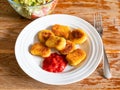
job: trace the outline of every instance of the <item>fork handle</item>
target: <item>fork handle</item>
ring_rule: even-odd
[[[112,77],[110,70],[110,68],[107,56],[105,50],[104,45],[103,47],[103,70],[104,76],[108,79]]]

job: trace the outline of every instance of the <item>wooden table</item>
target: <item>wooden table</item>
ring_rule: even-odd
[[[75,90],[88,89],[86,90],[93,89],[120,89],[120,4],[119,0],[69,0],[59,0],[59,1],[53,13],[68,14],[77,16],[84,19],[92,24],[93,24],[93,16],[95,12],[99,10],[102,12],[103,20],[103,25],[104,29],[103,36],[102,40],[103,39],[105,47],[109,61],[112,75],[112,79],[106,79],[103,77],[102,68],[102,61],[96,70],[88,77],[85,79],[75,83],[69,85],[57,86],[47,85],[36,81],[31,78],[24,73],[18,65],[15,57],[14,50],[15,42],[17,37],[21,31],[26,25],[32,21],[24,18],[17,14],[9,4],[6,0],[0,0],[0,89],[5,89],[12,90],[17,89],[23,90],[21,89],[27,90],[31,90],[29,89],[36,90],[57,90]]]

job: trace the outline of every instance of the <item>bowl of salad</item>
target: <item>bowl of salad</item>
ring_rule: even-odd
[[[36,18],[44,16],[50,14],[54,9],[56,5],[58,0],[8,0],[8,1],[10,4],[15,10],[17,12],[22,16],[29,19],[36,19]]]

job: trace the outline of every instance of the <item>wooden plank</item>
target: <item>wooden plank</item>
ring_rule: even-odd
[[[101,1],[101,6],[98,6],[98,2],[95,0],[96,1],[85,0],[80,1],[74,0],[65,1],[67,0],[59,0],[59,2],[53,13],[63,13],[77,16],[84,19],[89,22],[93,25],[93,16],[94,14],[98,9],[101,10],[103,16],[103,20],[104,32],[103,39],[104,43],[107,53],[120,53],[120,39],[119,41],[120,35],[120,8],[119,10],[120,3],[117,3],[117,0],[112,1],[102,0]],[[0,53],[6,53],[6,51],[10,50],[11,54],[14,50],[14,47],[16,39],[20,32],[25,26],[31,22],[32,21],[24,18],[23,18],[15,12],[7,2],[1,0],[0,2],[5,3],[1,5],[0,4],[0,8],[4,10],[2,11],[0,11]],[[7,43],[9,43],[9,46],[7,46]],[[6,8],[4,7],[9,6]],[[113,7],[115,8],[110,8]],[[65,8],[67,9],[62,9]],[[114,10],[114,14],[113,12]],[[90,5],[92,6],[89,6]],[[8,8],[10,9],[7,9]],[[11,23],[8,23],[9,22]]]
[[[12,54],[0,54],[0,89],[7,89],[5,88],[13,89],[17,88],[26,89],[44,89],[49,88],[50,90],[57,89],[59,87],[59,89],[70,89],[72,90],[73,88],[77,90],[81,88],[95,88],[93,89],[102,88],[112,88],[110,89],[116,88],[120,88],[120,67],[119,69],[120,61],[120,54],[108,54],[108,58],[110,63],[110,66],[112,74],[112,78],[110,79],[106,79],[103,77],[102,70],[102,61],[98,67],[90,76],[83,80],[69,85],[62,86],[58,86],[56,89],[54,86],[44,84],[39,82],[35,80],[34,80],[25,74],[18,65],[16,61],[15,56]]]
[[[8,0],[0,0],[0,90],[6,89],[11,90],[17,90],[21,89],[28,90],[30,89],[35,90],[81,90],[88,89],[86,90],[95,89],[99,90],[102,89],[112,89],[110,90],[116,89],[120,90],[120,67],[119,69],[120,61],[120,4],[119,0],[59,0],[57,6],[52,14],[67,14],[74,15],[76,16],[84,19],[93,25],[93,19],[94,13],[98,11],[98,10],[101,11],[103,18],[103,29],[104,27],[103,37],[102,37],[108,57],[112,74],[112,78],[110,79],[105,79],[102,74],[102,61],[95,71],[90,76],[83,80],[69,85],[57,86],[52,85],[54,86],[44,84],[32,79],[23,72],[19,66],[17,62],[15,57],[14,50],[15,42],[19,34],[24,27],[32,21],[33,20],[26,19],[22,17],[17,13],[16,13],[7,1]]]

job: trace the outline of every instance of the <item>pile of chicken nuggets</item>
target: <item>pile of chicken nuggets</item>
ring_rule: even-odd
[[[72,30],[69,26],[57,24],[56,24],[52,26],[51,30],[40,30],[38,33],[38,38],[40,42],[36,43],[33,44],[30,49],[30,53],[33,55],[35,55],[40,56],[44,58],[50,56],[51,52],[52,52],[51,49],[55,49],[56,50],[61,54],[66,56],[65,58],[68,62],[70,65],[75,66],[79,64],[81,62],[86,58],[86,52],[80,48],[76,48],[77,43],[78,44],[81,44],[85,42],[87,40],[87,36],[85,32],[81,29],[74,29]]]

